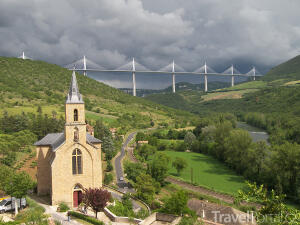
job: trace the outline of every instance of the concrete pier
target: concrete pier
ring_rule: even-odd
[[[175,93],[176,92],[175,88],[176,90],[175,85],[175,74],[173,74],[172,77],[172,92]]]

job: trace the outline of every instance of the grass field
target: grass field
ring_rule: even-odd
[[[191,168],[193,168],[193,182],[199,185],[204,186],[208,188],[213,190],[230,194],[236,194],[238,190],[246,187],[244,178],[235,174],[236,173],[226,167],[226,166],[215,159],[209,156],[198,153],[179,152],[169,151],[164,151],[167,155],[171,157],[172,161],[177,157],[180,157],[186,159],[188,163],[188,167],[183,171],[181,173],[180,178],[186,181],[191,182]],[[177,172],[170,163],[170,167],[169,174],[177,177]]]
[[[288,86],[299,85],[300,84],[300,80],[295,80],[297,81],[291,81],[284,84],[282,85],[284,86]]]
[[[250,81],[252,82],[247,82],[235,85],[235,86],[222,89],[217,89],[220,90],[236,90],[253,89],[258,89],[263,88],[267,86],[267,82],[261,81]]]
[[[238,99],[242,98],[243,94],[251,92],[254,92],[258,90],[259,89],[248,89],[244,90],[239,90],[235,91],[221,92],[210,93],[206,95],[203,95],[202,98],[204,101],[208,101],[222,99]]]

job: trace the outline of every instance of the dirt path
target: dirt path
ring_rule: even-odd
[[[186,189],[197,192],[201,194],[210,196],[230,204],[234,203],[234,197],[224,194],[219,193],[202,187],[200,186],[195,186],[191,184],[176,179],[171,177],[167,177],[166,180],[167,181],[174,184],[178,185]]]

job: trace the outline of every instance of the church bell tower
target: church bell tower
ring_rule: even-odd
[[[80,143],[85,144],[86,142],[86,128],[85,115],[84,102],[82,98],[82,96],[79,92],[75,71],[73,71],[71,81],[70,88],[67,97],[65,105],[65,121],[66,119],[65,128],[65,139],[67,143],[73,142],[76,143]]]

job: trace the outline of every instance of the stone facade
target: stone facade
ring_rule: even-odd
[[[70,91],[65,106],[65,118],[66,120],[64,132],[57,134],[49,134],[35,144],[37,147],[37,187],[38,195],[50,195],[53,206],[63,201],[72,207],[77,207],[81,200],[81,196],[83,188],[89,188],[102,187],[102,175],[101,152],[101,141],[91,136],[86,130],[85,115],[84,104],[82,100],[78,101],[82,97],[79,93],[75,73],[73,73]],[[78,95],[78,99],[74,101],[74,94]]]

